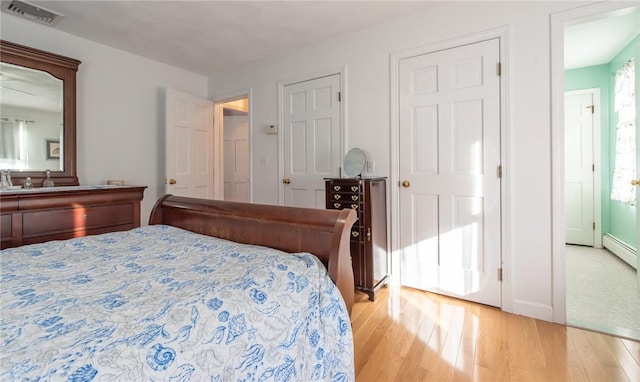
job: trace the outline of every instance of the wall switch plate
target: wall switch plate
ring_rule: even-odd
[[[278,130],[278,126],[276,125],[264,125],[263,129],[264,133],[269,134],[277,134]]]
[[[367,165],[366,172],[369,173],[374,173],[375,171],[375,161],[367,160],[366,165]]]

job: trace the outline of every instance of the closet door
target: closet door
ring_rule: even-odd
[[[339,176],[342,158],[340,146],[341,136],[340,74],[335,74],[288,85],[284,87],[283,103],[284,119],[283,133],[284,137],[284,170],[283,174],[284,202],[286,206],[317,208],[324,208],[324,178]]]

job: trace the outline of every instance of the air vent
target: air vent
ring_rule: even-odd
[[[44,8],[26,1],[13,0],[9,1],[3,1],[2,8],[4,12],[18,16],[50,26],[54,26],[58,21],[64,17],[64,15]]]

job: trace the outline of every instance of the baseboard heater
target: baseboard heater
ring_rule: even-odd
[[[602,240],[603,246],[616,255],[635,269],[638,270],[637,254],[637,250],[621,240],[616,237],[608,233],[604,235]]]

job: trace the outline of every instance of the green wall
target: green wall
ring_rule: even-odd
[[[602,165],[601,174],[602,233],[610,233],[633,247],[637,247],[636,206],[630,206],[610,199],[610,194],[615,157],[616,128],[617,116],[613,107],[614,102],[613,95],[615,83],[615,72],[639,50],[640,40],[640,34],[607,64],[569,70],[565,71],[565,91],[597,88],[600,89],[601,115],[601,161]]]

